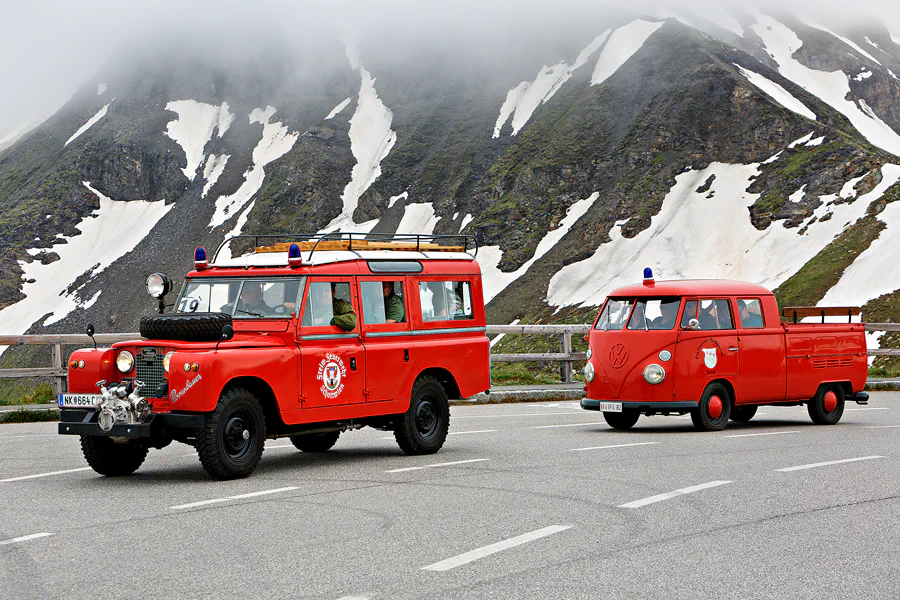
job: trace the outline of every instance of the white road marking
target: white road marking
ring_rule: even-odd
[[[900,428],[900,425],[883,425],[879,426],[869,426],[865,428],[871,429],[890,428]]]
[[[5,439],[30,438],[33,437],[57,437],[61,439],[64,437],[57,433],[51,434],[20,434],[4,436],[0,436],[0,440]]]
[[[0,483],[19,481],[33,479],[62,474],[65,474],[77,472],[88,471],[92,469],[89,467],[82,467],[84,468],[79,468],[36,474],[23,476],[10,478],[0,480]]]
[[[498,418],[521,417],[532,417],[541,416],[539,417],[558,415],[565,415],[572,416],[572,412],[547,412],[543,413],[531,413],[509,414],[472,415],[462,416],[453,415],[453,420],[465,419],[488,418]],[[586,410],[585,416],[591,416]]]
[[[256,497],[278,493],[300,489],[299,487],[293,486],[248,493],[227,497],[204,500],[186,504],[167,507],[172,510],[179,510],[212,504],[244,499]]]
[[[798,431],[781,431],[779,432],[769,432],[746,434],[729,435],[721,436],[727,438],[739,438],[745,437],[768,436],[774,435],[795,434],[800,432]]]
[[[844,408],[845,412],[850,411],[861,411],[882,410],[887,410],[890,408],[886,407],[864,407],[862,408]]]
[[[5,545],[17,543],[50,536],[55,534],[48,532],[43,532],[41,533],[37,533],[1,541],[0,540],[0,545]]]
[[[652,445],[660,443],[658,442],[642,442],[640,443],[631,443],[612,445],[590,447],[576,448],[569,451],[584,451],[595,450],[608,449],[628,447],[639,446]]]
[[[418,466],[394,469],[385,471],[385,473],[395,473],[412,471],[426,469],[472,463],[487,461],[489,459],[483,458],[472,459],[449,462]]]
[[[556,525],[540,529],[458,555],[424,567],[420,570],[441,572],[450,570],[496,553],[569,529],[572,525]]]
[[[265,450],[269,450],[287,448],[292,448],[295,446],[291,443],[289,444],[273,445],[269,446],[265,446]]]
[[[447,435],[459,435],[475,434],[495,432],[499,430],[493,429],[487,430],[475,430],[469,431],[451,432]]]
[[[338,599],[339,600],[369,600],[369,598],[365,596],[344,596]]]
[[[605,422],[586,422],[584,423],[565,424],[557,425],[551,425],[533,426],[532,429],[545,429],[554,428],[577,427],[597,425],[605,425]]]
[[[649,497],[624,504],[619,506],[619,508],[637,508],[699,491],[732,483],[732,481],[713,481],[696,485]]]
[[[789,472],[833,465],[883,458],[883,456],[876,455],[872,456],[869,456],[854,458],[830,461],[808,464],[778,469],[775,471],[782,472]]]

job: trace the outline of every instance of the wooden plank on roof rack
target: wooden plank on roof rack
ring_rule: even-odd
[[[431,242],[422,242],[417,245],[414,241],[392,242],[369,240],[352,240],[342,239],[340,240],[323,240],[318,242],[312,241],[275,243],[271,245],[255,247],[257,253],[287,252],[292,243],[296,243],[302,251],[312,251],[315,247],[315,251],[364,250],[413,251],[444,252],[466,252],[465,246],[457,245],[442,245]]]
[[[808,317],[843,317],[856,316],[861,314],[861,307],[787,307],[782,310],[782,317],[802,319]]]

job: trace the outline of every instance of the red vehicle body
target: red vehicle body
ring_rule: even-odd
[[[620,288],[610,293],[590,332],[583,408],[603,411],[607,422],[616,429],[629,429],[641,415],[690,414],[698,430],[722,430],[729,420],[750,421],[759,405],[806,405],[815,423],[832,424],[840,420],[846,399],[865,404],[869,395],[861,391],[866,383],[868,367],[864,323],[782,323],[774,294],[762,286],[741,282],[716,280],[654,281],[648,272],[644,283]],[[815,309],[785,309],[785,313],[842,315],[859,314],[859,309]]]
[[[195,312],[200,304],[211,312],[232,312],[231,329],[206,341],[147,339],[115,344],[111,347],[74,351],[69,362],[69,394],[61,398],[60,433],[81,435],[86,458],[101,473],[113,475],[136,470],[150,446],[161,447],[174,440],[196,446],[204,467],[216,479],[248,476],[259,460],[265,438],[289,437],[301,451],[327,451],[343,430],[371,426],[394,431],[401,448],[409,454],[435,453],[445,441],[449,419],[448,398],[467,397],[489,389],[489,344],[486,336],[480,267],[463,245],[458,251],[415,251],[423,242],[417,238],[413,246],[390,242],[375,250],[355,250],[363,242],[342,240],[345,250],[320,250],[335,242],[305,242],[316,249],[298,260],[293,252],[266,252],[205,266],[205,250],[197,261],[199,269],[189,273],[174,313],[159,316],[155,321],[182,322],[207,318]],[[126,383],[117,394],[126,405],[133,396],[143,395],[150,407],[141,406],[104,424],[97,396],[98,381]],[[334,325],[341,306],[352,306],[357,321],[350,331]],[[250,310],[244,294],[259,288],[264,308]],[[125,351],[134,357],[134,366],[124,373],[116,364]],[[105,456],[142,454],[124,466]],[[398,301],[404,316],[391,323],[386,310],[399,314]],[[316,322],[314,311],[325,311],[327,320]],[[134,390],[135,379],[144,382],[141,394]]]

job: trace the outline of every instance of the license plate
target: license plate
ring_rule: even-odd
[[[68,407],[83,408],[94,408],[95,406],[100,400],[102,396],[99,394],[59,394],[59,407],[62,408]]]
[[[613,412],[622,413],[622,402],[599,402],[599,410],[605,412]]]

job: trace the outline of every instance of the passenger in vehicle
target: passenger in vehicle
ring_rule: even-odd
[[[764,322],[760,310],[759,302],[754,301],[746,302],[748,301],[738,300],[741,324],[743,328],[764,328]]]
[[[660,308],[661,316],[656,318],[651,322],[650,329],[661,330],[668,330],[674,327],[676,321],[680,300],[669,300],[661,302]]]
[[[241,290],[239,299],[234,312],[259,317],[272,316],[274,313],[274,308],[266,304],[263,298],[263,293],[261,284],[252,282],[245,282]]]
[[[700,329],[705,330],[714,330],[719,329],[716,313],[715,304],[710,302],[708,307],[701,306],[699,315]]]
[[[329,285],[315,283],[310,285],[314,309],[309,321],[304,314],[304,325],[322,326],[327,325],[336,326],[346,331],[351,331],[357,327],[357,316],[350,302],[336,297],[336,286],[333,282]],[[332,311],[327,310],[330,298]]]
[[[382,285],[383,288],[385,323],[401,323],[405,322],[405,311],[403,305],[403,301],[401,297],[394,293],[394,282],[383,282]]]

